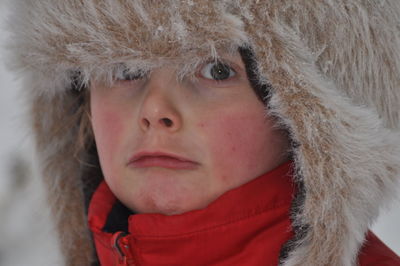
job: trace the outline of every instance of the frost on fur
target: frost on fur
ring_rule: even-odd
[[[305,229],[302,236],[292,243],[284,265],[353,265],[365,233],[383,205],[396,195],[400,169],[399,133],[400,117],[400,39],[399,30],[400,2],[396,0],[376,1],[371,0],[359,1],[342,0],[332,1],[275,1],[259,0],[211,1],[160,1],[70,0],[16,0],[10,26],[13,37],[10,47],[13,66],[23,74],[32,105],[32,119],[45,177],[59,222],[58,227],[63,240],[64,252],[71,265],[86,265],[93,254],[86,226],[81,187],[85,176],[82,163],[89,154],[81,154],[77,161],[71,148],[77,137],[77,125],[68,119],[75,99],[67,93],[72,73],[80,72],[81,83],[88,87],[91,80],[101,80],[109,84],[125,69],[131,72],[148,71],[165,64],[179,64],[178,78],[191,76],[204,60],[217,59],[220,52],[232,52],[243,46],[253,49],[257,61],[258,77],[261,83],[271,85],[273,89],[268,111],[280,120],[279,125],[287,129],[294,144],[293,150],[296,169],[295,181],[304,188],[303,198],[292,214],[293,225]],[[66,198],[57,197],[60,193],[69,194]],[[65,127],[65,121],[70,121],[71,125]]]

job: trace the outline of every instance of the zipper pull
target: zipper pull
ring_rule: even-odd
[[[127,237],[128,234],[124,232],[116,232],[112,237],[111,242],[115,254],[116,252],[117,262],[116,266],[128,266],[129,247],[129,243]]]

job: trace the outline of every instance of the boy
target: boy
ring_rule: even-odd
[[[34,124],[45,180],[48,185],[68,265],[87,265],[97,257],[102,265],[306,265],[398,265],[400,259],[367,230],[383,205],[395,195],[400,169],[399,116],[399,43],[398,24],[399,4],[393,0],[378,4],[371,1],[339,1],[332,3],[317,1],[159,1],[42,1],[25,1],[17,5],[13,18],[15,64],[27,72],[26,82],[32,89],[31,99]],[[96,252],[94,256],[85,216],[87,212]]]

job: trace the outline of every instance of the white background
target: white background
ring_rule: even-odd
[[[31,178],[21,183],[11,179],[10,166],[21,155],[29,161],[33,155],[29,129],[25,117],[26,108],[16,76],[9,73],[5,66],[3,57],[5,53],[2,46],[0,52],[0,266],[35,265],[39,266],[54,265],[61,265],[59,252],[54,229],[49,219],[48,211],[44,202],[44,194],[39,179],[32,174]],[[400,208],[398,202],[387,211],[383,213],[372,229],[375,233],[398,254],[400,254]],[[4,20],[7,11],[4,4],[4,0],[0,0],[0,40],[1,46],[7,37],[4,29],[5,25]]]

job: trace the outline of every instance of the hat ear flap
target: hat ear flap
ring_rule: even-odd
[[[41,152],[38,155],[44,184],[46,188],[50,206],[53,214],[55,225],[57,227],[62,248],[67,265],[84,265],[89,261],[92,256],[94,251],[90,239],[91,237],[86,225],[87,224],[85,212],[83,204],[84,200],[82,180],[78,179],[82,172],[81,163],[74,155],[76,150],[75,145],[79,130],[77,122],[80,118],[76,111],[79,107],[80,101],[76,94],[67,92],[56,94],[51,98],[43,94],[37,93],[32,96],[31,114],[35,132],[37,149]],[[40,91],[41,86],[35,91]],[[33,84],[36,82],[31,82],[28,84]]]
[[[304,68],[302,72],[298,71],[293,63],[291,71],[282,69],[268,73],[268,77],[274,89],[269,102],[269,112],[280,120],[288,130],[291,137],[296,146],[292,148],[296,170],[294,179],[298,185],[298,194],[294,202],[291,215],[296,237],[285,246],[282,258],[286,265],[349,265],[348,261],[354,261],[368,228],[379,214],[380,207],[394,198],[399,181],[400,167],[398,163],[400,156],[400,147],[393,145],[400,138],[400,134],[384,127],[382,120],[374,110],[363,106],[354,105],[349,98],[336,89],[332,83],[325,82],[321,76],[306,74],[319,72]]]

